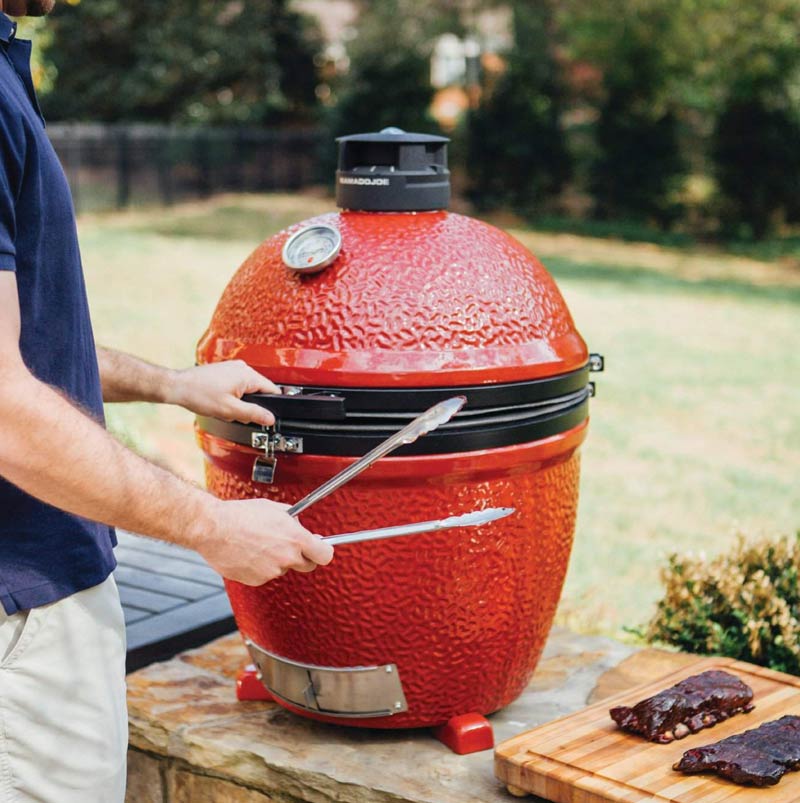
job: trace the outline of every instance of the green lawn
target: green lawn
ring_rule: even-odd
[[[507,221],[515,234],[537,253],[556,277],[589,347],[606,355],[607,371],[598,377],[589,438],[583,452],[582,496],[575,547],[560,617],[578,629],[614,633],[645,622],[659,593],[658,569],[673,550],[717,552],[729,548],[738,529],[750,534],[795,532],[800,523],[800,268],[788,261],[762,262],[716,251],[677,249],[515,229],[515,221]],[[330,208],[330,202],[312,197],[227,197],[172,210],[84,218],[79,223],[97,341],[175,366],[192,364],[194,345],[207,324],[221,290],[240,263],[259,242],[290,223]],[[109,409],[110,426],[144,452],[200,482],[201,462],[192,438],[192,417],[182,411],[132,404]]]

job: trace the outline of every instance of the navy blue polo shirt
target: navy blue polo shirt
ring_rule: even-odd
[[[90,320],[70,190],[58,159],[48,139],[34,91],[29,63],[31,42],[16,39],[16,24],[0,13],[0,227],[0,270],[16,272],[21,318],[20,352],[28,368],[37,378],[59,390],[97,420],[103,421],[102,398],[96,352]],[[111,528],[67,513],[37,500],[0,476],[0,601],[7,614],[49,603],[104,581],[113,569],[115,537]],[[52,460],[59,460],[58,432],[52,432]]]

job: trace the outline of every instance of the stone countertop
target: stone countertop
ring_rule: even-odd
[[[127,677],[131,740],[128,803],[259,803],[265,801],[295,803],[506,803],[512,799],[494,775],[492,751],[460,756],[453,753],[425,730],[380,731],[323,724],[297,716],[270,702],[238,702],[235,697],[235,676],[249,658],[237,633],[159,664],[154,664]],[[581,636],[562,629],[554,629],[530,685],[512,705],[490,717],[497,743],[531,728],[586,706],[600,679],[636,650],[607,638]],[[623,688],[627,679],[623,673],[617,680]]]

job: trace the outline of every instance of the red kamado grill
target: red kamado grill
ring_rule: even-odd
[[[282,386],[282,396],[251,396],[277,415],[272,430],[200,417],[198,427],[209,491],[224,499],[263,497],[292,504],[438,401],[462,394],[468,403],[449,423],[388,457],[301,515],[304,526],[323,535],[441,518],[485,507],[515,507],[516,514],[483,526],[337,547],[334,563],[309,574],[291,572],[259,588],[226,582],[236,621],[270,696],[290,710],[326,722],[381,728],[443,726],[456,716],[492,713],[513,701],[527,684],[543,649],[561,591],[573,539],[579,480],[579,448],[588,430],[589,372],[603,367],[599,357],[589,355],[556,284],[536,258],[511,236],[481,221],[447,212],[450,191],[445,138],[388,130],[340,138],[336,204],[344,211],[313,217],[263,242],[243,264],[224,292],[197,352],[200,364],[240,358]]]

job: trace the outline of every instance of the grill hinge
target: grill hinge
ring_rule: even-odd
[[[597,353],[591,353],[589,356],[588,366],[590,372],[600,372],[604,371],[604,356]]]

